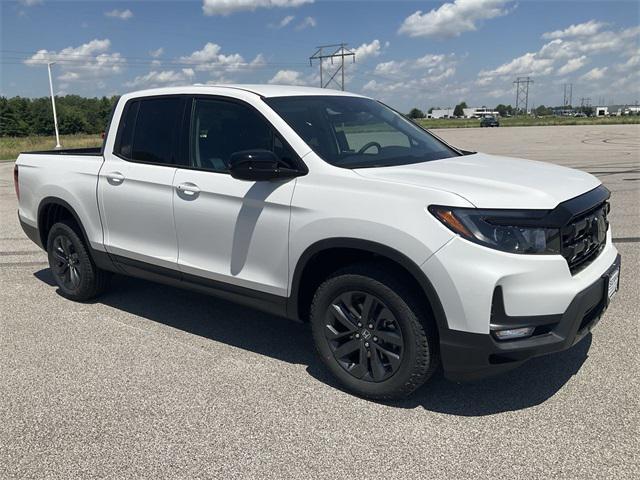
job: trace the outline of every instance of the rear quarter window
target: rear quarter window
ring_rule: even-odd
[[[120,129],[118,143],[114,153],[125,159],[138,162],[168,165],[178,164],[177,145],[178,145],[185,99],[181,97],[155,97],[153,98],[135,100],[128,103],[123,114]]]

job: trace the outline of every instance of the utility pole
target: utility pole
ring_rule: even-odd
[[[566,109],[571,106],[572,106],[572,88],[573,84],[571,83],[569,84],[564,84],[564,94],[563,105],[564,109]]]
[[[51,66],[55,64],[55,62],[47,62],[49,81],[51,99],[53,112],[55,133],[56,137],[56,150],[61,148],[59,136],[57,117],[55,102],[55,98],[53,88]]]
[[[516,116],[520,108],[524,103],[524,109],[526,115],[528,112],[529,85],[535,82],[528,77],[519,77],[513,82],[516,86]]]
[[[339,44],[319,46],[314,54],[308,58],[311,66],[312,66],[314,60],[319,60],[320,70],[320,88],[327,88],[334,81],[344,92],[345,82],[345,57],[352,57],[352,63],[355,62],[355,53],[347,49],[346,48],[347,43],[341,43]],[[334,63],[334,59],[339,59],[339,63],[338,66],[333,73],[329,72],[330,76],[325,83],[323,72],[325,59],[329,60],[332,66]],[[336,81],[336,77],[338,73],[341,73],[341,82]],[[325,49],[330,49],[331,53],[325,53]]]

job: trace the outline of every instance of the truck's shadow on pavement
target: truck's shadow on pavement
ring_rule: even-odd
[[[306,365],[309,374],[320,381],[336,388],[341,388],[324,369],[315,355],[310,332],[308,326],[279,318],[221,300],[188,291],[121,276],[114,276],[111,289],[96,301],[116,309],[196,335],[291,363]],[[431,411],[462,416],[480,416],[522,409],[541,404],[551,397],[576,374],[588,356],[592,335],[588,335],[582,342],[567,351],[531,360],[518,369],[496,377],[473,383],[460,384],[449,382],[439,373],[407,400],[385,404],[399,408],[423,407]],[[36,278],[52,286],[56,286],[48,268],[35,273]]]

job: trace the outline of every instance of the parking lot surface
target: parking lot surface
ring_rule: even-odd
[[[332,479],[407,478],[639,478],[639,374],[640,222],[640,125],[629,126],[557,127],[439,130],[435,132],[454,145],[469,149],[547,161],[582,169],[598,176],[612,192],[612,225],[616,245],[623,257],[621,288],[602,321],[586,339],[566,352],[532,360],[514,372],[472,384],[455,384],[438,376],[408,400],[387,405],[364,400],[341,391],[325,373],[315,356],[308,326],[285,321],[213,298],[133,279],[115,276],[111,291],[91,304],[72,303],[58,295],[43,252],[25,238],[17,222],[11,163],[0,163],[0,478],[328,478]]]

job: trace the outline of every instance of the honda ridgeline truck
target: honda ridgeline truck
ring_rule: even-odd
[[[476,379],[516,367],[533,357],[567,349],[581,340],[601,318],[618,286],[620,260],[609,229],[609,191],[593,175],[555,165],[464,151],[450,145],[375,100],[344,92],[298,87],[238,85],[165,88],[126,94],[117,103],[102,148],[22,153],[14,170],[20,222],[27,236],[47,251],[50,267],[61,294],[75,301],[87,301],[106,289],[110,273],[129,275],[205,292],[309,324],[321,361],[349,391],[381,400],[408,395],[427,380],[440,364],[450,380]]]

